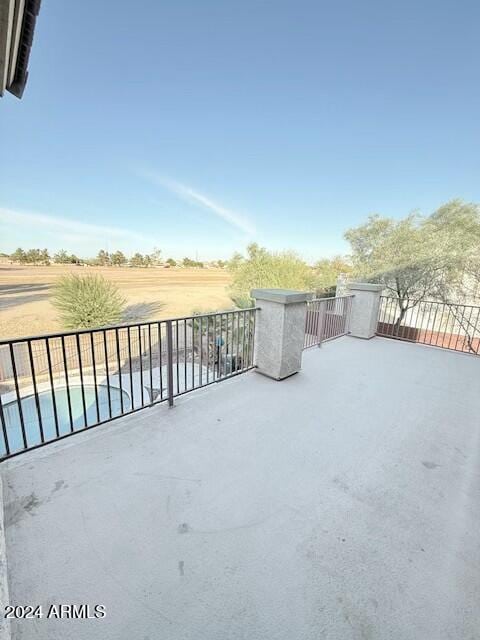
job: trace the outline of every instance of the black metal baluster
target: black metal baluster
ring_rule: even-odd
[[[56,436],[59,437],[59,427],[57,405],[55,391],[53,380],[53,372],[51,358],[50,347],[50,343],[49,338],[45,339],[45,344],[47,356],[47,360],[49,376],[50,384],[52,399],[52,404],[54,416],[55,428]]]
[[[19,387],[17,371],[13,346],[13,343],[10,343],[9,346],[12,365],[12,369],[17,400],[22,438],[24,444],[24,448],[27,448],[27,442],[23,412]]]
[[[229,363],[230,374],[234,374],[234,365],[235,357],[234,359],[235,345],[234,324],[235,312],[230,312],[228,320],[229,326],[230,340],[228,348],[230,355],[230,365]]]
[[[26,341],[27,342],[32,381],[34,392],[34,396],[37,414],[41,442],[44,443],[45,441],[43,427],[42,419],[40,402],[36,380],[36,374],[35,370],[33,354],[32,349],[31,340]]]
[[[223,313],[221,313],[219,318],[220,322],[220,338],[219,342],[220,346],[219,355],[219,376],[220,378],[225,375],[224,354],[224,326]]]
[[[453,324],[449,335],[448,349],[452,348],[451,347],[452,338],[454,334],[455,329],[455,325],[456,319],[455,314],[452,309],[455,305],[451,304],[449,306],[453,320]]]
[[[241,343],[240,336],[240,311],[236,311],[237,334],[236,355],[236,363],[237,361],[236,367],[237,371],[242,368],[244,364],[240,356],[240,341]]]
[[[151,330],[151,325],[149,322],[148,327],[148,346],[149,356],[150,380],[150,384],[151,394],[150,403],[153,403],[153,374],[152,353]]]
[[[139,348],[138,346],[139,353],[140,375],[141,402],[141,406],[144,406],[144,400],[143,377],[143,353],[141,335],[141,328],[138,324],[138,338]]]
[[[121,363],[120,346],[119,331],[118,326],[115,330],[115,335],[117,358],[117,366],[119,383],[120,397],[120,402],[121,414],[125,413],[124,412],[123,392],[122,381]]]
[[[109,410],[109,418],[112,418],[112,407],[111,396],[110,381],[110,377],[108,361],[108,351],[106,334],[106,330],[102,330],[103,334],[104,350],[105,365],[107,385],[108,406]]]
[[[84,417],[84,426],[87,427],[88,423],[86,403],[84,383],[83,370],[83,366],[81,352],[80,338],[80,334],[76,333],[76,343],[79,365],[79,371],[81,387],[82,402]]]
[[[253,343],[253,324],[255,313],[255,311],[250,311],[249,316],[249,325],[248,348],[248,360],[247,365],[249,369],[252,365],[253,359],[252,347]]]
[[[251,367],[255,366],[254,357],[255,359],[255,350],[254,352],[255,344],[255,337],[256,323],[257,313],[255,309],[252,313],[252,322],[251,343],[251,361],[250,363]]]
[[[209,380],[210,358],[210,324],[209,319],[210,321],[210,316],[207,316],[206,321],[206,354],[207,364],[206,379],[206,383],[209,384]]]
[[[246,311],[244,311],[243,314],[243,348],[242,352],[243,360],[242,365],[243,363],[243,370],[245,370],[247,365],[246,360]]]
[[[437,314],[438,306],[437,304],[432,302],[431,306],[434,310],[433,321],[429,345],[432,345],[433,339],[435,334],[435,343],[437,340],[438,336],[435,329]]]
[[[184,391],[186,391],[188,386],[187,381],[187,321],[185,320],[183,321],[184,329],[184,346],[183,350],[184,360]],[[192,347],[193,349],[193,344]]]
[[[175,334],[176,350],[176,372],[177,390],[177,394],[181,393],[180,392],[179,383],[180,376],[179,367],[179,330],[178,319],[176,322]],[[185,358],[185,345],[184,347],[184,360]]]
[[[218,357],[217,334],[217,316],[216,313],[213,317],[214,324],[213,331],[213,343],[214,347],[213,368],[213,381],[215,381],[218,376]]]
[[[0,395],[0,420],[3,436],[4,443],[5,445],[5,455],[8,456],[10,455],[10,448],[7,429],[6,424],[1,397]]]
[[[229,355],[229,330],[230,314],[226,312],[226,318],[225,341],[225,375],[229,375],[229,373],[231,373],[231,363],[229,367],[228,361]],[[230,361],[231,359],[231,353],[230,355]],[[229,371],[230,368],[230,372]]]
[[[204,317],[200,316],[200,328],[199,332],[200,340],[199,369],[199,386],[202,387],[203,385],[203,318]]]
[[[63,361],[65,376],[66,383],[67,401],[68,410],[70,425],[70,431],[72,432],[74,431],[74,427],[71,401],[69,380],[67,359],[65,345],[65,336],[61,335],[61,345]]]
[[[94,387],[96,407],[97,423],[101,422],[100,421],[100,413],[98,391],[97,377],[96,360],[95,348],[94,341],[93,332],[90,332],[90,342],[92,354],[92,362],[94,383]]]
[[[480,317],[480,308],[476,308],[476,319],[472,334],[472,349],[474,349],[474,353],[479,354],[480,352],[480,338],[476,336],[478,336],[478,328]],[[477,346],[475,350],[474,344],[475,339],[476,341],[477,339]]]
[[[167,366],[168,388],[168,401],[169,407],[173,407],[174,401],[173,376],[173,346],[172,325],[172,321],[168,320],[166,322],[167,353]],[[178,365],[178,359],[176,364]]]
[[[196,385],[195,384],[195,318],[192,318],[192,335],[191,339],[192,343],[192,347],[191,351],[192,357],[192,364],[191,368],[192,372],[192,381],[191,388],[194,389]]]
[[[465,337],[462,344],[462,351],[468,350],[466,351],[470,352],[469,342],[468,339],[469,333],[468,328],[464,329],[465,333]],[[474,307],[472,305],[470,308],[470,313],[468,317],[467,323],[468,327],[472,327],[472,325],[471,321]],[[474,338],[474,335],[472,335],[472,342]]]
[[[159,321],[157,324],[158,331],[159,353],[159,373],[160,395],[162,401],[163,399],[163,373],[162,368],[163,370],[162,339],[162,335],[161,324]]]
[[[130,325],[127,328],[128,358],[129,358],[129,367],[130,389],[130,395],[131,407],[132,411],[135,408],[134,399],[133,374],[132,365],[131,337]]]

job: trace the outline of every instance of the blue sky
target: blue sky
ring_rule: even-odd
[[[30,62],[30,77],[22,101],[7,94],[0,102],[1,153],[0,190],[0,251],[40,245],[90,255],[103,248],[145,252],[159,246],[165,257],[225,258],[254,240],[274,250],[293,249],[309,260],[347,251],[342,232],[375,212],[399,218],[415,209],[427,213],[454,196],[479,202],[480,66],[479,3],[474,0],[405,2],[343,0],[339,2],[302,1],[158,0],[79,2],[43,0]]]

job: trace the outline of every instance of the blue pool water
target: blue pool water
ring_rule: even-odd
[[[110,415],[107,386],[97,385],[98,405],[98,416],[95,389],[95,385],[84,385],[86,413],[85,417],[81,386],[69,386],[73,426],[74,430],[79,430],[87,426],[109,419]],[[18,402],[14,401],[3,405],[3,409],[10,451],[14,452],[24,448]],[[28,396],[21,399],[21,404],[28,447],[41,443],[39,422],[37,408],[34,396]],[[38,393],[43,432],[45,441],[57,438],[55,423],[53,397],[53,392],[49,390]],[[71,432],[67,392],[66,388],[57,388],[54,393],[57,415],[59,435],[64,435]],[[115,387],[110,387],[111,416],[115,417],[121,415],[121,393],[123,398],[123,412],[128,411],[130,407],[130,400],[128,394]],[[0,454],[7,453],[2,433],[0,440]]]

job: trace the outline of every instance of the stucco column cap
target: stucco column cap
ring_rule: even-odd
[[[293,290],[283,289],[253,289],[251,292],[251,297],[257,300],[264,300],[274,302],[285,305],[303,302],[312,297],[310,293]]]
[[[381,291],[385,288],[383,284],[365,283],[360,283],[352,282],[347,284],[347,288],[350,290],[366,291],[377,292]]]

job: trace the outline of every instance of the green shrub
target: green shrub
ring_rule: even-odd
[[[252,244],[247,247],[247,258],[236,253],[228,265],[232,278],[232,283],[229,291],[230,297],[237,307],[244,308],[251,306],[253,302],[250,297],[250,291],[255,288],[280,288],[307,291],[312,290],[314,283],[314,274],[312,269],[300,258],[293,252],[284,251],[279,253],[271,252],[256,244]]]
[[[58,280],[54,287],[52,304],[59,311],[63,326],[68,329],[78,329],[99,327],[114,324],[120,322],[125,306],[125,302],[118,290],[112,283],[97,275],[88,275],[84,276],[71,274],[63,277]]]

